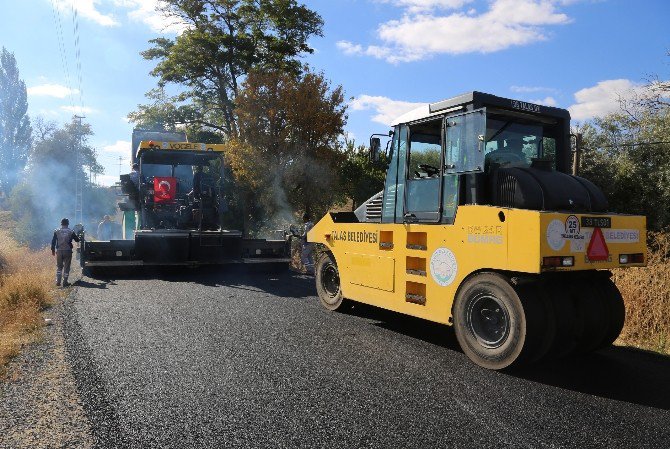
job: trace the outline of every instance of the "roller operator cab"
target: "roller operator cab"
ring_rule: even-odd
[[[384,190],[364,203],[355,213],[330,213],[317,223],[307,237],[323,250],[316,266],[316,285],[322,305],[334,311],[353,300],[452,326],[465,355],[483,367],[497,369],[577,352],[587,352],[612,344],[623,327],[625,309],[621,295],[611,280],[609,269],[646,264],[646,217],[611,213],[602,191],[588,180],[570,174],[571,155],[568,111],[474,92],[422,107],[397,119],[390,134],[389,165]],[[374,154],[380,146],[376,140],[370,145]]]
[[[121,189],[128,199],[118,204],[123,214],[123,239],[106,241],[85,240],[82,246],[81,264],[85,268],[148,265],[191,265],[235,263],[262,264],[276,268],[288,268],[288,242],[283,234],[273,239],[244,239],[242,231],[223,228],[223,221],[228,211],[222,186],[224,177],[223,145],[184,142],[150,141],[139,141],[135,159],[139,167],[138,174],[121,175]]]

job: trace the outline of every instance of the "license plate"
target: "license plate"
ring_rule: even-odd
[[[601,228],[611,228],[611,217],[581,217],[581,227],[592,228],[598,227]]]

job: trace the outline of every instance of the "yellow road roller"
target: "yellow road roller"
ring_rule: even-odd
[[[570,114],[566,109],[538,105],[478,92],[473,92],[423,106],[398,118],[393,125],[386,151],[389,162],[384,189],[353,212],[328,213],[308,233],[308,240],[318,245],[320,255],[315,265],[316,286],[321,303],[329,310],[339,310],[354,301],[453,326],[459,343],[465,354],[479,366],[496,370],[574,353],[586,353],[612,344],[622,330],[625,313],[624,304],[609,269],[646,265],[646,217],[611,212],[603,192],[589,180],[571,174]],[[371,157],[378,157],[381,148],[379,138],[372,138]]]

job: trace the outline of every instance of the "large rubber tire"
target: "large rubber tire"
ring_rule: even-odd
[[[531,360],[542,346],[546,316],[542,314],[544,307],[539,299],[532,293],[534,286],[520,286],[516,291],[505,276],[495,273],[479,273],[468,279],[460,288],[455,301],[453,313],[455,333],[459,343],[464,352],[473,362],[487,369],[499,370]]]
[[[580,354],[588,353],[598,348],[603,343],[610,325],[610,317],[605,297],[598,287],[598,279],[581,279],[572,283],[572,296],[575,302],[576,314],[576,344],[575,353]]]
[[[347,303],[343,297],[340,282],[339,270],[336,261],[330,252],[324,252],[319,258],[315,267],[315,276],[317,292],[321,303],[327,310],[334,311],[342,310]]]
[[[612,280],[608,278],[604,277],[598,280],[597,285],[605,301],[605,305],[609,316],[608,326],[603,339],[596,349],[599,349],[610,346],[619,336],[623,328],[625,320],[625,305],[621,294]]]
[[[527,301],[537,301],[538,305],[541,309],[537,316],[538,323],[533,323],[542,326],[536,347],[534,348],[532,357],[529,358],[529,363],[533,363],[544,359],[552,348],[557,337],[557,323],[556,314],[553,303],[550,297],[546,294],[545,287],[542,282],[532,282],[526,286],[528,292],[526,295],[522,294],[521,297],[527,296]]]
[[[545,286],[544,293],[551,302],[553,308],[555,324],[555,337],[553,343],[546,355],[547,358],[558,358],[566,356],[572,353],[575,349],[577,345],[576,337],[576,318],[577,314],[574,302],[570,293],[570,289],[565,289],[565,284],[554,280],[546,282]]]

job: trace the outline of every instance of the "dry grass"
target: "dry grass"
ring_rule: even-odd
[[[17,355],[23,346],[30,343],[39,337],[39,331],[43,325],[42,311],[51,304],[55,295],[55,291],[52,287],[52,263],[51,256],[46,250],[35,252],[20,246],[11,238],[7,230],[1,228],[0,233],[0,379],[6,375],[5,367],[10,358]]]
[[[649,233],[649,258],[647,267],[615,270],[613,279],[623,295],[626,306],[626,323],[618,343],[630,345],[663,353],[670,354],[670,233]]]

